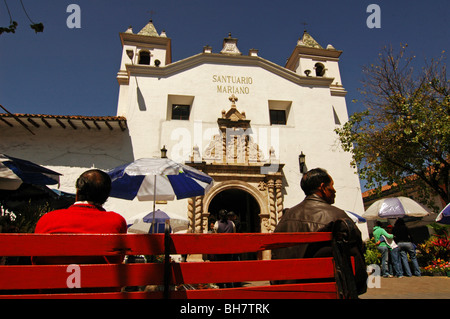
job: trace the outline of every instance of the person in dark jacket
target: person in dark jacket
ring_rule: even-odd
[[[227,213],[226,209],[221,209],[218,214],[219,220],[215,222],[214,228],[214,232],[217,233],[235,233],[236,231],[234,223],[232,221],[228,220]],[[219,254],[217,255],[216,256],[216,260],[219,261],[232,261],[233,259],[233,254]],[[218,283],[219,288],[234,288],[234,283]]]
[[[403,219],[399,218],[395,223],[393,229],[393,234],[396,242],[400,250],[400,257],[401,263],[405,272],[406,276],[411,277],[414,273],[414,276],[421,276],[421,273],[416,256],[416,250],[412,238],[406,225]],[[411,260],[413,273],[412,273],[409,265],[407,253]]]
[[[311,170],[304,174],[301,183],[301,187],[307,197],[302,202],[286,211],[283,215],[279,223],[276,227],[275,232],[331,232],[335,221],[339,219],[350,219],[345,211],[334,206],[336,190],[334,188],[334,181],[325,169],[317,168]],[[312,244],[303,244],[286,248],[276,249],[272,251],[272,259],[281,259],[304,258],[321,257],[332,256],[332,250],[329,243],[316,243]],[[359,229],[355,225],[355,230],[357,238],[357,243],[350,251],[351,255],[355,257],[355,267],[357,287],[359,294],[366,292],[366,282],[367,276],[366,267],[363,254],[363,245]],[[285,281],[282,283],[289,283]]]

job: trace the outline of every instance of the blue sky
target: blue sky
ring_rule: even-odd
[[[214,52],[220,52],[223,39],[230,32],[237,38],[240,51],[246,54],[250,48],[259,49],[259,56],[282,66],[290,55],[303,31],[305,21],[308,32],[325,48],[329,43],[343,52],[340,63],[342,82],[348,92],[347,103],[350,114],[363,108],[360,103],[352,103],[352,99],[361,99],[358,90],[362,76],[361,67],[374,62],[383,46],[392,44],[397,49],[401,43],[408,43],[408,52],[416,55],[418,62],[440,56],[443,50],[448,52],[450,44],[450,0],[411,1],[401,0],[347,0],[305,1],[229,0],[225,1],[207,0],[175,1],[107,0],[74,0],[68,1],[44,0],[38,1],[22,0],[29,16],[35,22],[42,22],[45,27],[44,32],[36,34],[29,26],[30,22],[23,11],[19,0],[7,0],[12,17],[19,24],[15,34],[0,34],[0,103],[13,113],[106,116],[116,114],[118,89],[117,76],[122,50],[119,35],[131,25],[136,34],[152,18],[158,32],[164,30],[172,40],[172,56],[175,61],[200,53],[205,45],[211,45]],[[80,5],[81,11],[81,29],[71,29],[66,26],[68,4]],[[366,11],[369,4],[378,4],[381,10],[381,29],[369,29],[365,21],[369,15]],[[9,26],[9,16],[3,0],[0,4],[0,26]]]

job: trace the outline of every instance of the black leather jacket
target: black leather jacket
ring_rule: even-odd
[[[276,227],[275,232],[311,232],[332,231],[332,222],[340,218],[347,219],[349,218],[343,210],[329,204],[317,195],[313,194],[313,195],[308,196],[300,203],[284,213],[279,223]],[[311,248],[309,250],[307,244],[292,247],[279,249],[272,251],[272,259],[285,259],[311,257],[313,256],[315,252],[310,250],[318,250],[319,246],[315,249]],[[308,250],[308,255],[304,255]]]
[[[311,195],[306,197],[304,201],[285,212],[281,220],[277,226],[274,232],[331,232],[335,221],[339,219],[349,219],[353,225],[353,222],[343,210],[329,204],[317,195]],[[303,244],[291,247],[272,250],[272,259],[312,258],[313,257],[329,257],[333,255],[330,243],[325,242],[323,243]],[[355,260],[355,268],[356,276],[355,276],[358,294],[363,294],[366,290],[366,283],[367,275],[363,252],[363,243],[361,239],[361,233],[355,225],[354,230],[354,238],[353,243],[350,248],[350,255],[354,256]],[[297,281],[284,281],[279,283],[293,283]]]

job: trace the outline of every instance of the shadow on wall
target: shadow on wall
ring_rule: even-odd
[[[140,111],[146,111],[147,109],[146,105],[145,100],[141,91],[139,87],[137,87],[137,96],[138,106]]]

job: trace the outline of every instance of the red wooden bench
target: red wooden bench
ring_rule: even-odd
[[[165,261],[160,263],[81,264],[70,266],[66,264],[50,265],[0,265],[0,298],[112,298],[135,299],[147,298],[194,299],[249,299],[332,298],[353,297],[344,291],[348,278],[342,278],[342,272],[336,272],[335,258],[311,258],[307,259],[193,262],[169,262],[169,254],[239,254],[249,252],[257,252],[304,243],[332,241],[332,233],[315,233],[235,234],[155,234],[151,235],[127,234],[0,234],[0,256],[118,256],[122,254],[133,255],[165,255]],[[292,279],[309,279],[308,283],[282,285],[246,286],[237,288],[174,290],[175,286],[227,282],[254,282]],[[162,291],[138,291],[128,292],[120,288],[158,284]],[[108,292],[101,291],[86,292],[82,289],[104,287],[112,290]],[[81,289],[68,287],[79,284]]]

